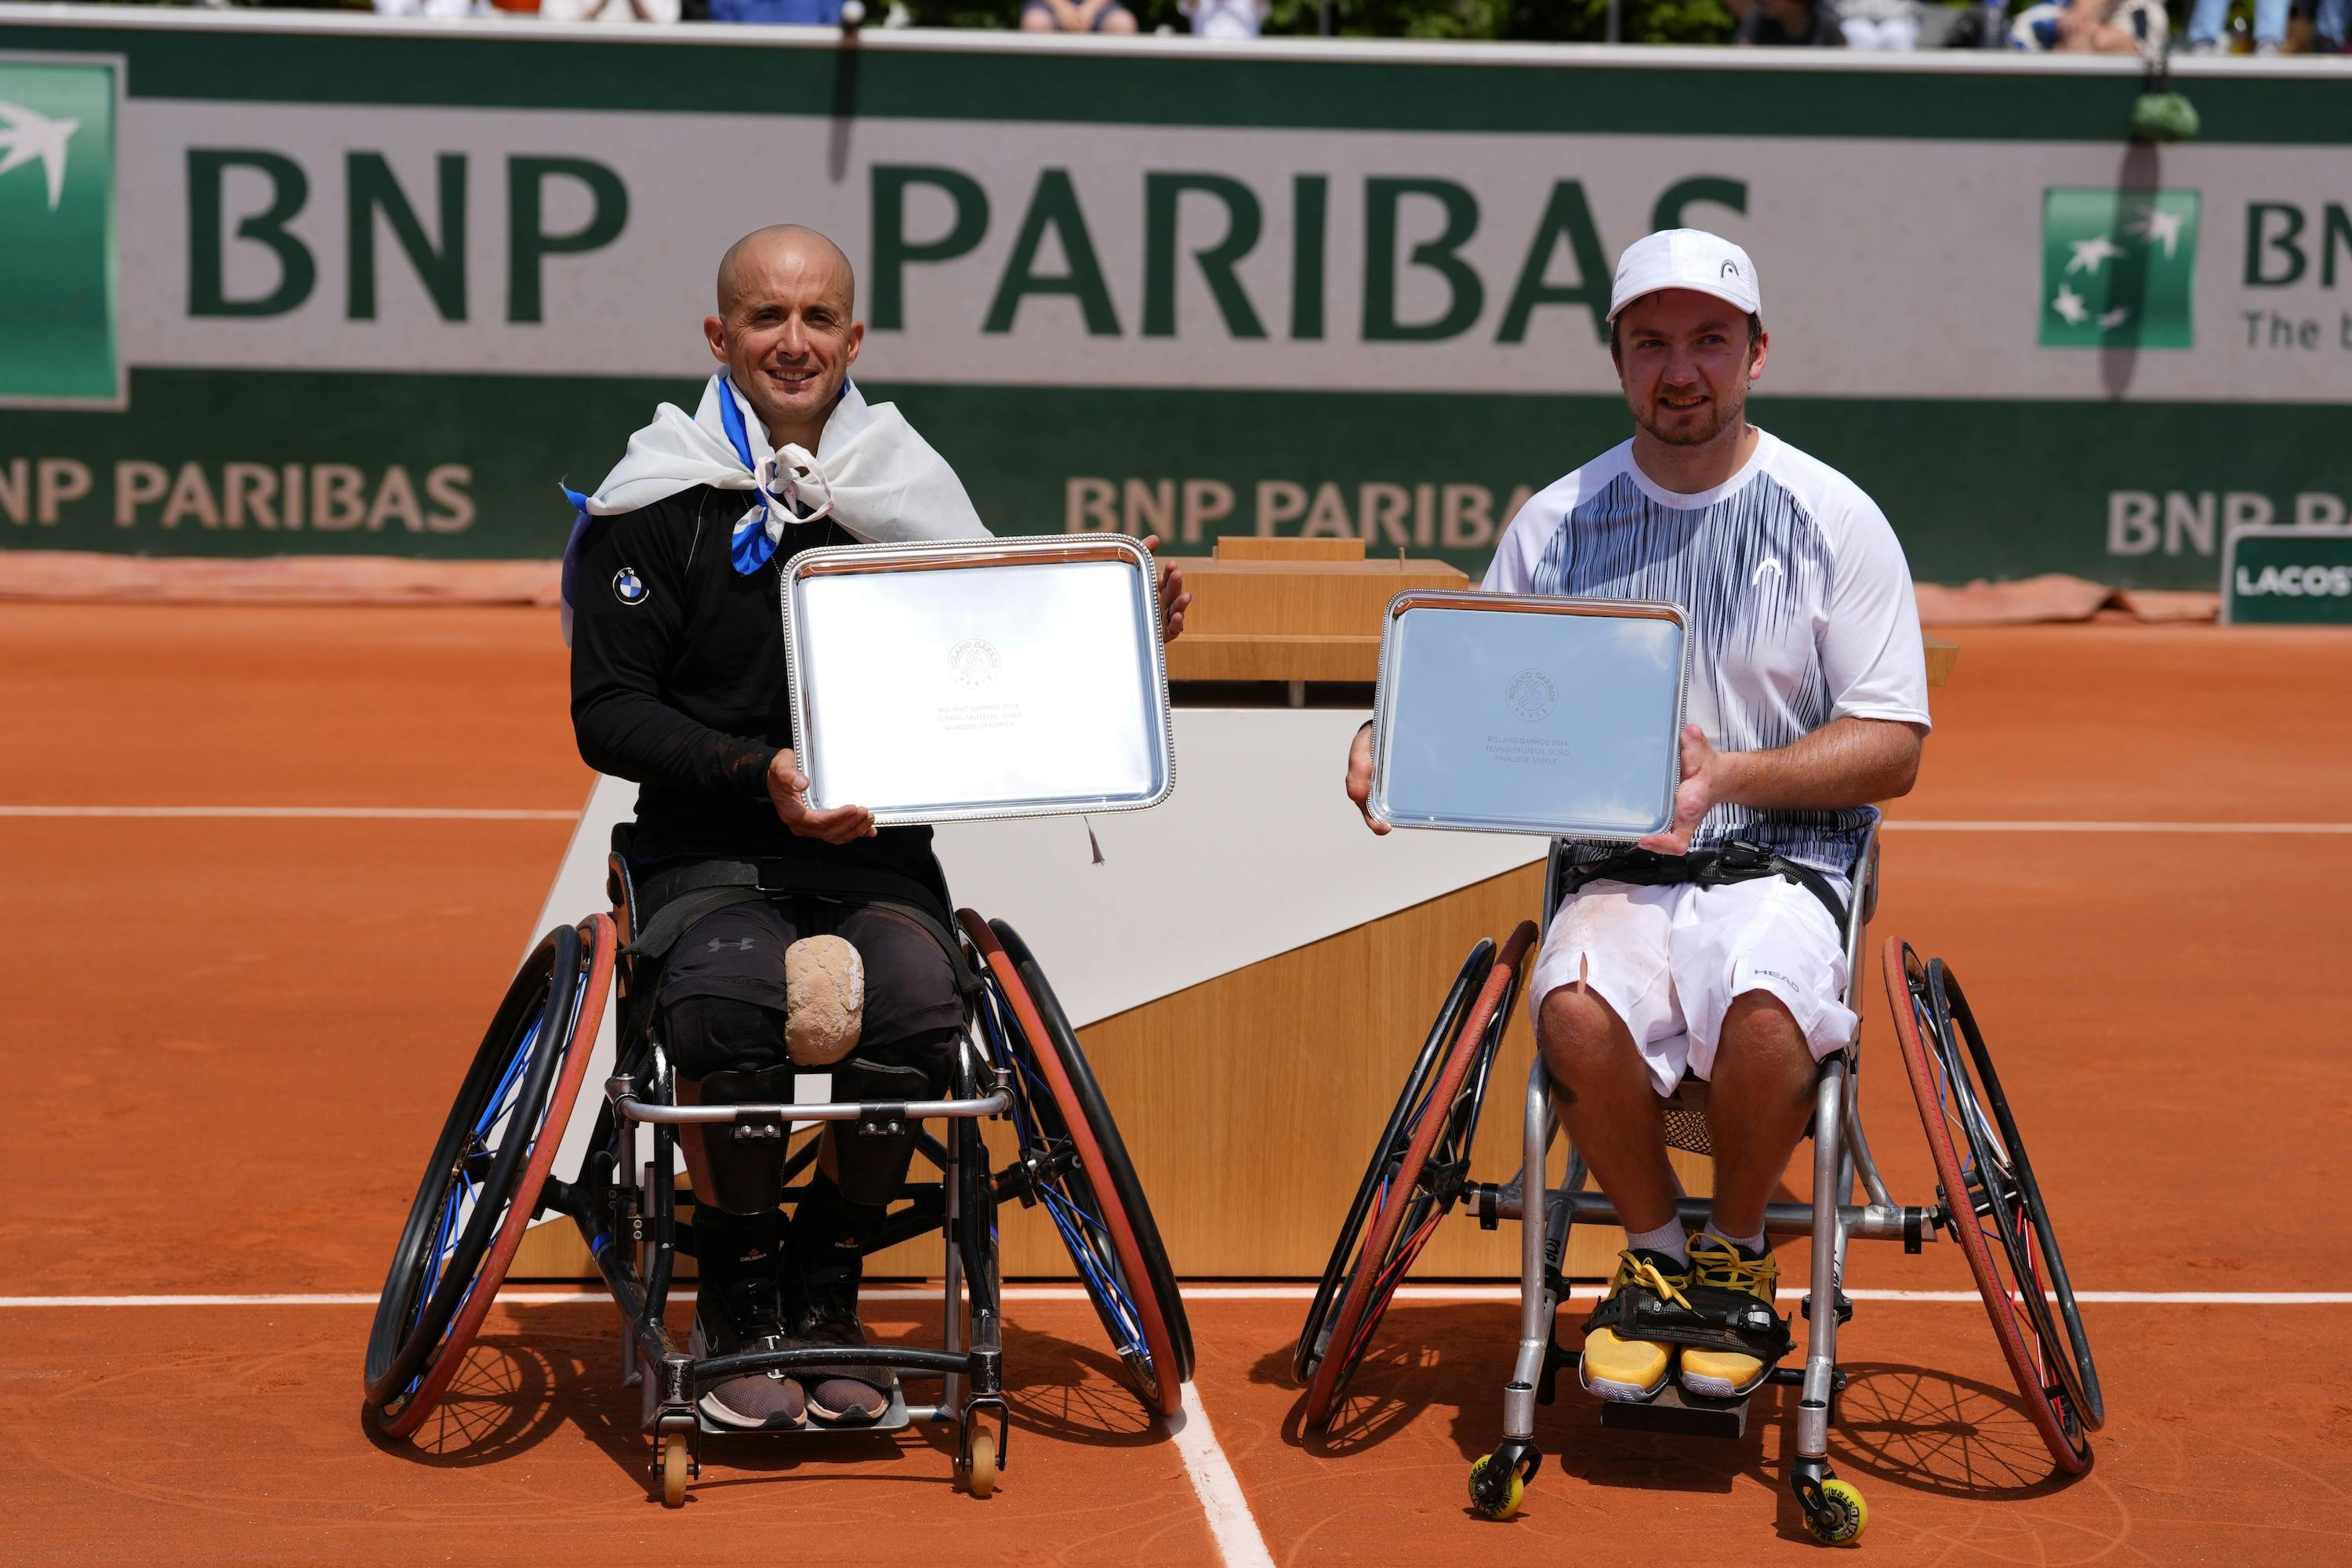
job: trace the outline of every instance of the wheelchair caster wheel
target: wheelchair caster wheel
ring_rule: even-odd
[[[992,1496],[998,1474],[997,1457],[994,1438],[992,1434],[982,1432],[974,1435],[966,1468],[965,1480],[970,1495],[976,1499],[984,1500]]]
[[[667,1508],[681,1508],[685,1500],[690,1470],[694,1468],[687,1437],[682,1434],[674,1433],[662,1437],[659,1468],[662,1504]]]
[[[1867,1509],[1858,1489],[1846,1480],[1832,1479],[1821,1482],[1819,1500],[1804,1498],[1806,1529],[1814,1539],[1825,1544],[1840,1546],[1853,1544],[1861,1536],[1867,1522]]]
[[[1523,1499],[1525,1483],[1518,1470],[1497,1463],[1495,1456],[1484,1456],[1473,1463],[1468,1482],[1471,1510],[1479,1517],[1495,1521],[1507,1521],[1516,1517]]]

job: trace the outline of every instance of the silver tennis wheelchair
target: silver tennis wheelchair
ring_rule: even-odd
[[[1839,1546],[1858,1541],[1868,1515],[1859,1489],[1832,1471],[1828,1441],[1847,1378],[1837,1363],[1837,1335],[1853,1308],[1840,1288],[1851,1240],[1900,1241],[1909,1254],[1940,1235],[1961,1247],[2031,1419],[2062,1475],[2086,1471],[2105,1410],[2098,1377],[2044,1201],[1977,1021],[1951,970],[1895,937],[1885,945],[1883,969],[1905,1062],[1938,1177],[1933,1204],[1898,1205],[1877,1170],[1858,1112],[1859,1037],[1820,1063],[1812,1122],[1812,1202],[1769,1205],[1768,1234],[1811,1238],[1810,1285],[1800,1309],[1809,1326],[1801,1366],[1775,1366],[1767,1384],[1798,1389],[1790,1484],[1814,1539]],[[1510,1520],[1540,1466],[1535,1408],[1552,1403],[1557,1378],[1579,1361],[1556,1337],[1556,1318],[1571,1288],[1561,1268],[1572,1226],[1617,1223],[1610,1199],[1587,1186],[1587,1167],[1571,1142],[1562,1185],[1544,1186],[1547,1156],[1559,1129],[1549,1076],[1538,1054],[1526,1084],[1522,1166],[1503,1184],[1471,1181],[1468,1163],[1489,1074],[1538,942],[1536,923],[1523,921],[1500,948],[1482,939],[1461,969],[1421,1048],[1344,1222],[1294,1352],[1307,1430],[1328,1428],[1400,1283],[1445,1214],[1465,1206],[1486,1230],[1512,1218],[1521,1225],[1520,1328],[1516,1363],[1503,1395],[1503,1437],[1469,1472],[1469,1508],[1485,1520]],[[1747,1399],[1710,1400],[1669,1384],[1651,1403],[1603,1403],[1601,1425],[1725,1437],[1744,1432]],[[1862,962],[1880,883],[1875,813],[1848,878],[1846,1004],[1860,1018]],[[1704,1082],[1686,1077],[1664,1107],[1669,1146],[1710,1154]],[[1548,921],[1571,887],[1580,846],[1560,839],[1549,852],[1543,910]],[[1680,1217],[1694,1229],[1707,1218],[1706,1201],[1683,1198]]]
[[[783,1207],[797,1204],[824,1126],[913,1141],[937,1179],[907,1181],[869,1253],[931,1233],[941,1237],[942,1342],[935,1349],[882,1343],[856,1352],[856,1361],[939,1382],[936,1400],[909,1405],[901,1391],[867,1433],[936,1423],[951,1436],[955,1480],[975,1498],[990,1496],[1007,1457],[1011,1415],[1003,1379],[996,1213],[1004,1201],[1044,1207],[1060,1236],[1134,1392],[1151,1413],[1174,1414],[1193,1362],[1191,1334],[1171,1268],[1110,1111],[1041,966],[1013,928],[961,908],[949,924],[923,914],[965,978],[966,1026],[946,1099],[682,1105],[655,1008],[659,961],[629,947],[638,903],[624,826],[607,866],[612,910],[548,932],[510,984],[463,1080],[398,1240],[367,1345],[362,1422],[383,1439],[412,1439],[451,1388],[530,1221],[543,1213],[570,1217],[585,1241],[620,1315],[623,1383],[640,1388],[652,1492],[667,1507],[681,1507],[709,1438],[803,1439],[841,1428],[740,1434],[709,1422],[698,1406],[702,1390],[728,1377],[840,1363],[841,1348],[797,1346],[695,1359],[665,1321],[679,1253],[692,1254],[691,1189],[677,1184],[681,1128],[731,1126],[734,1138],[783,1141]],[[550,1169],[582,1085],[609,989],[617,994],[616,1060],[579,1174],[567,1183]],[[805,869],[761,862],[760,891],[806,895]],[[993,1167],[980,1129],[990,1119],[1008,1124],[1011,1158]]]

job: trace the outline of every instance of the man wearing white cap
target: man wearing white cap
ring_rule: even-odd
[[[1612,1288],[1586,1325],[1581,1379],[1603,1399],[1646,1401],[1677,1375],[1685,1391],[1716,1399],[1745,1396],[1790,1347],[1785,1322],[1772,1310],[1778,1269],[1764,1236],[1764,1205],[1806,1129],[1815,1063],[1850,1040],[1856,1019],[1843,1005],[1845,879],[1874,803],[1911,789],[1928,728],[1924,659],[1907,565],[1886,518],[1851,479],[1747,423],[1746,399],[1769,354],[1756,268],[1742,247],[1710,233],[1680,228],[1645,236],[1620,258],[1610,307],[1611,353],[1636,427],[1633,437],[1535,495],[1512,521],[1483,584],[1486,591],[1675,601],[1690,612],[1693,658],[1681,784],[1672,828],[1627,852],[1591,849],[1548,931],[1528,992],[1564,1123],[1630,1234]],[[1716,1179],[1709,1224],[1687,1237],[1676,1215],[1677,1183],[1666,1158],[1662,1102],[1687,1073],[1706,1080]],[[1350,758],[1349,793],[1361,805],[1370,784],[1369,738],[1360,734]]]

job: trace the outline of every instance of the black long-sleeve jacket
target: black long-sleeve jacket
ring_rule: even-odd
[[[791,704],[780,605],[781,570],[801,550],[856,542],[828,520],[790,527],[771,561],[754,574],[737,574],[730,552],[731,529],[749,501],[745,494],[698,487],[631,513],[592,520],[579,559],[572,658],[572,714],[580,753],[592,768],[640,784],[635,848],[641,858],[809,857],[843,866],[873,866],[936,881],[929,826],[885,827],[874,837],[835,847],[788,833],[766,793],[765,775],[776,751],[792,744]]]

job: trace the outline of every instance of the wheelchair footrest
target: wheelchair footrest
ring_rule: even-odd
[[[817,1436],[853,1436],[863,1434],[894,1432],[910,1426],[912,1418],[901,1386],[893,1390],[889,1407],[874,1422],[855,1426],[826,1426],[812,1420],[801,1427],[767,1430],[751,1430],[718,1425],[697,1410],[698,1430],[705,1436],[782,1438]]]
[[[1671,1382],[1654,1398],[1643,1404],[1603,1402],[1601,1421],[1604,1427],[1655,1431],[1679,1435],[1737,1438],[1744,1434],[1748,1399],[1716,1400],[1687,1393]]]

